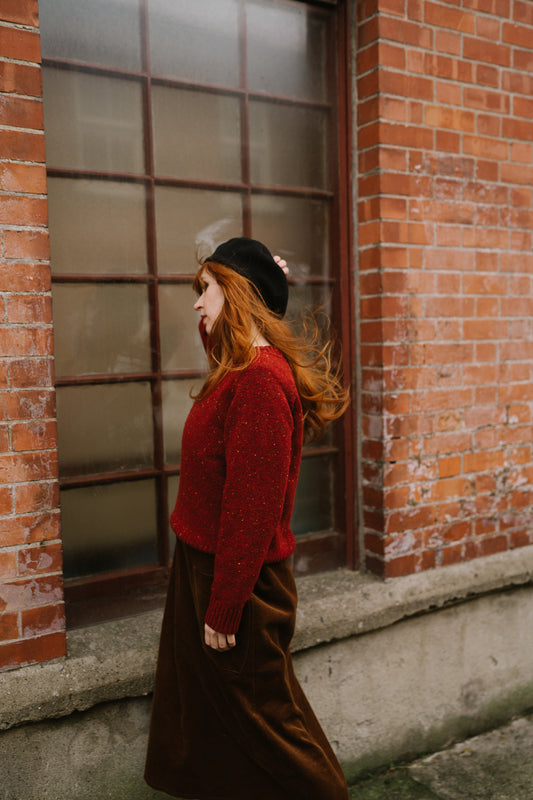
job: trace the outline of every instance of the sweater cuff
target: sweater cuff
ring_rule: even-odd
[[[205,623],[215,631],[219,633],[230,634],[236,634],[238,630],[243,610],[243,605],[227,607],[211,597],[205,618]]]

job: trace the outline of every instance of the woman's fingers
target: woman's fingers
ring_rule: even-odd
[[[206,624],[204,625],[205,639],[205,644],[210,647],[220,652],[226,651],[232,648],[236,645],[236,638],[234,634],[226,634],[214,631],[211,627]]]
[[[279,255],[274,255],[273,257],[276,262],[284,272],[287,276],[289,272],[289,270],[286,260],[282,259]]]

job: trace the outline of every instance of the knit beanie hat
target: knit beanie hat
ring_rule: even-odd
[[[211,261],[225,265],[250,280],[268,308],[275,313],[284,316],[288,301],[288,285],[286,275],[273,258],[268,248],[258,241],[245,237],[235,237],[219,245],[210,257],[205,259],[204,263]]]

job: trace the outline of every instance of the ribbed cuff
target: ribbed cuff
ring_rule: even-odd
[[[214,631],[227,634],[236,634],[238,630],[243,610],[243,605],[226,607],[216,600],[212,597],[206,614],[205,621]]]

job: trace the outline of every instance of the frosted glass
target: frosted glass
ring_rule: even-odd
[[[61,491],[62,534],[64,546],[64,574],[67,579],[101,572],[157,563],[156,534],[156,501],[155,480],[138,481],[118,483],[65,490]]]
[[[163,395],[163,420],[165,455],[165,463],[175,464],[179,463],[181,454],[181,442],[184,424],[193,402],[190,396],[191,387],[196,394],[204,381],[201,380],[183,380],[179,381],[164,381],[162,389]]]
[[[48,177],[48,199],[52,272],[60,273],[145,273],[147,269],[146,246],[146,196],[144,185],[113,181],[53,178]]]
[[[247,47],[248,69],[248,84],[251,91],[264,92],[324,101],[326,94],[326,22],[324,18],[315,14],[304,6],[275,4],[270,2],[248,2],[246,14],[248,38]]]
[[[175,506],[179,485],[179,475],[172,475],[168,477],[167,490],[168,514],[169,519]],[[176,543],[176,536],[169,523],[168,528],[170,561],[172,559]]]
[[[88,474],[109,471],[124,471],[153,466],[153,442],[150,386],[147,382],[103,385],[62,387],[57,387],[58,448],[60,472],[63,476]]]
[[[151,370],[151,354],[147,287],[142,285],[92,284],[65,284],[55,283],[53,287],[55,360],[57,376],[81,374],[146,372]]]
[[[197,298],[190,285],[159,285],[159,308],[162,371],[182,369],[206,369],[205,353],[198,330],[199,314],[194,310],[193,306]]]
[[[133,70],[141,70],[141,50],[139,0],[39,0],[39,20],[42,56],[46,58],[63,58]]]
[[[287,312],[287,319],[298,322],[304,314],[306,316],[314,312],[318,312],[317,318],[321,328],[325,321],[322,319],[324,314],[328,316],[331,314],[331,289],[329,285],[325,284],[321,285],[310,284],[296,285],[289,286],[289,300]]]
[[[148,3],[152,74],[185,80],[220,85],[237,86],[239,82],[238,0],[153,0]]]
[[[160,274],[195,274],[202,260],[213,252],[220,243],[232,237],[242,235],[242,202],[240,193],[166,187],[156,187],[155,198],[156,226],[158,269]]]
[[[260,101],[250,102],[250,154],[251,176],[254,183],[273,185],[289,185],[327,188],[327,140],[326,129],[327,115],[325,111]]]
[[[321,531],[332,530],[334,526],[333,501],[334,472],[331,458],[325,456],[302,459],[291,525],[295,535]]]
[[[237,182],[241,180],[240,128],[240,102],[235,98],[209,93],[202,93],[154,85],[152,90],[155,169],[158,176]]]
[[[144,164],[141,83],[69,70],[43,68],[43,84],[45,135],[48,166],[103,171],[134,173],[144,173]]]
[[[289,265],[291,278],[305,278],[310,276],[327,277],[329,273],[329,205],[327,201],[315,199],[286,197],[275,195],[252,195],[252,237],[268,243],[271,250],[286,259]]]

